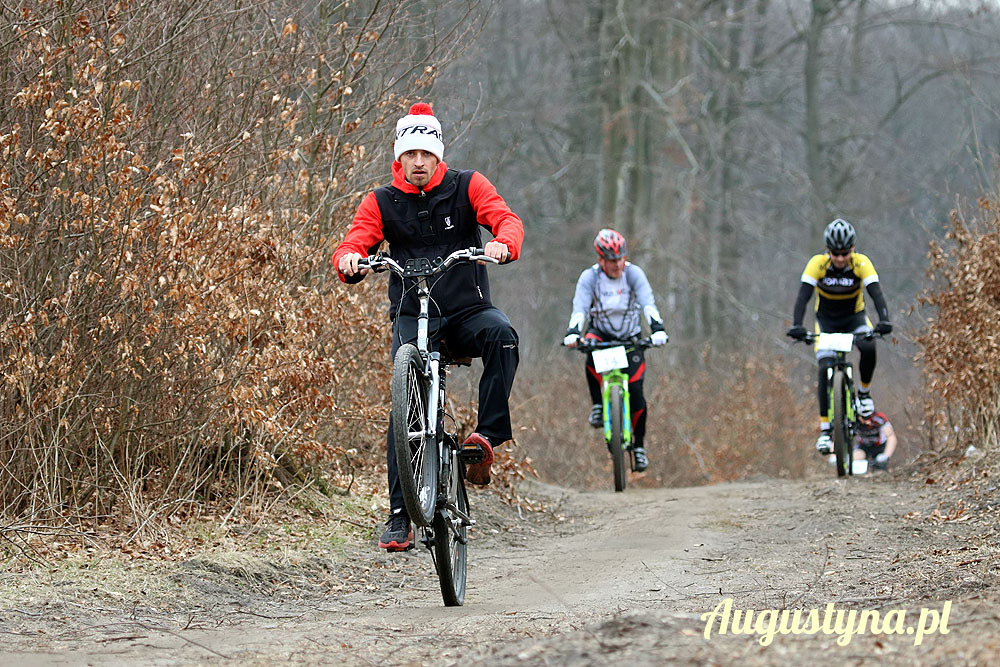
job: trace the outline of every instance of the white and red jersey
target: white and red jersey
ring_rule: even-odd
[[[863,420],[859,419],[856,425],[856,433],[858,446],[873,448],[885,445],[887,439],[886,428],[890,423],[886,415],[882,412],[876,411],[867,423]]]

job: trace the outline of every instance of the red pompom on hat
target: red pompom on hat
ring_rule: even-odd
[[[401,154],[410,150],[425,150],[435,155],[439,160],[443,160],[443,139],[440,122],[434,117],[432,107],[428,104],[419,102],[412,105],[407,116],[402,117],[397,123],[396,127],[394,147],[394,157],[397,161]]]

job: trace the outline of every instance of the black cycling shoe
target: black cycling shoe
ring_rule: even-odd
[[[390,552],[403,551],[413,548],[413,543],[414,535],[408,515],[403,511],[399,511],[390,515],[389,519],[386,523],[386,528],[379,540],[378,548],[383,548]]]
[[[635,447],[633,452],[635,463],[635,472],[642,472],[648,468],[649,462],[646,454],[644,448],[640,447]]]
[[[603,425],[603,409],[601,404],[593,404],[588,420],[589,424],[595,428],[601,428]]]

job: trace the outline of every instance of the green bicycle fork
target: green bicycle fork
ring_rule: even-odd
[[[632,441],[632,432],[630,406],[630,400],[628,376],[619,369],[615,369],[603,374],[603,389],[602,393],[603,409],[604,431],[605,439],[609,446],[611,442],[610,397],[611,387],[617,385],[621,387],[623,403],[622,418],[622,448],[628,450]]]
[[[854,400],[852,366],[845,366],[843,370],[848,381],[846,384],[845,407],[846,419],[849,424],[853,424],[856,419]],[[827,371],[828,405],[828,423],[833,424],[834,420],[835,398],[833,394],[833,379],[834,369],[830,367]]]

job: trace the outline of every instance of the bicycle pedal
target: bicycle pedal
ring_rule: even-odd
[[[482,463],[485,458],[485,454],[483,450],[479,445],[472,443],[464,443],[459,452],[459,456],[466,465],[472,465]]]

